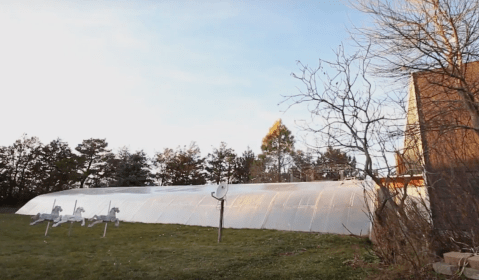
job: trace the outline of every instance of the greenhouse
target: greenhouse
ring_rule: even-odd
[[[294,183],[250,184],[239,184],[229,185],[224,208],[224,228],[271,229],[293,231],[369,235],[371,223],[367,216],[363,193],[364,181],[350,180],[346,181],[329,181]],[[75,207],[84,207],[83,217],[90,218],[95,215],[106,215],[110,207],[118,207],[120,212],[115,215],[123,222],[162,223],[217,227],[219,222],[219,201],[212,197],[211,193],[216,191],[217,185],[203,185],[199,186],[170,186],[75,189],[41,195],[34,198],[18,210],[16,214],[33,215],[40,213],[50,213],[54,205],[62,206],[62,215],[72,214]]]

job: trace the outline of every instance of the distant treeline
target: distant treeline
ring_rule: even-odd
[[[280,149],[285,146],[280,132],[277,141],[268,141],[276,136],[269,134],[263,139],[262,154],[256,155],[249,148],[240,155],[237,154],[223,142],[205,157],[201,157],[200,148],[193,142],[188,146],[178,147],[174,149],[167,148],[150,158],[143,150],[133,152],[126,148],[120,148],[116,154],[107,149],[106,139],[85,139],[72,150],[67,143],[58,138],[45,145],[36,137],[29,138],[25,135],[10,146],[0,146],[0,205],[19,205],[40,194],[76,188],[89,188],[135,186],[199,185],[209,183],[227,182],[231,184],[248,183],[266,183],[291,181],[330,180],[339,179],[338,166],[350,167],[348,173],[355,167],[355,159],[336,149],[328,148],[326,152],[313,154],[293,149],[294,141],[291,136],[288,150]]]

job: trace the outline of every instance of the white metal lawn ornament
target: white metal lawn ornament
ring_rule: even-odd
[[[52,227],[56,227],[64,223],[69,222],[82,222],[81,225],[82,226],[86,225],[85,224],[85,220],[80,213],[85,212],[85,211],[83,207],[77,207],[73,215],[65,215],[61,216],[60,220],[53,224]]]
[[[99,216],[95,215],[88,221],[95,221],[87,226],[90,227],[91,227],[95,225],[96,224],[104,222],[115,222],[115,226],[118,227],[119,225],[119,220],[120,219],[116,218],[116,213],[118,213],[120,212],[118,208],[117,207],[113,207],[109,212],[109,214],[107,215],[101,215]]]
[[[60,212],[63,211],[61,207],[62,206],[55,206],[52,210],[51,214],[43,213],[38,213],[34,216],[32,218],[34,221],[30,223],[30,225],[34,225],[45,221],[49,221],[56,222],[60,220],[61,216],[60,217]]]
[[[224,182],[220,183],[218,187],[215,196],[215,192],[211,192],[211,196],[216,199],[220,202],[220,218],[218,232],[218,243],[222,242],[221,241],[222,235],[223,222],[224,206],[224,202],[226,198],[226,194],[228,190],[228,184]]]

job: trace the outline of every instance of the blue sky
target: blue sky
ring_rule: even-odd
[[[277,105],[288,95],[296,93],[301,83],[289,75],[298,70],[297,59],[308,65],[317,65],[318,58],[332,58],[333,52],[341,42],[348,42],[347,27],[351,27],[351,23],[360,24],[363,17],[340,0],[323,1],[1,1],[0,6],[0,90],[2,97],[0,146],[10,145],[24,133],[39,137],[44,144],[59,137],[74,147],[86,138],[106,138],[113,151],[125,145],[132,150],[142,149],[149,154],[196,141],[204,156],[223,141],[240,153],[250,146],[256,153],[260,152],[261,140],[275,121],[280,117],[300,140],[302,134],[294,122],[310,117],[305,107],[295,107],[285,112],[286,105]]]

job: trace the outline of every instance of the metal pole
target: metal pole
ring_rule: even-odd
[[[48,231],[50,222],[48,221],[47,227],[45,232],[45,236],[47,236]]]
[[[103,237],[107,236],[106,235],[106,232],[108,223],[106,221],[105,225]]]
[[[72,221],[70,224],[68,235],[69,236],[70,236],[73,223]],[[75,202],[73,213],[74,216],[75,212],[77,203],[77,199]]]
[[[106,221],[105,224],[104,232],[103,237],[103,239],[106,235],[106,233],[108,221]],[[111,203],[111,201],[110,201],[108,209],[108,211],[107,216],[109,214]]]
[[[50,223],[49,220],[47,226],[45,233],[45,236],[47,236],[48,231]],[[56,200],[57,199],[54,199],[54,202],[52,208],[52,213],[55,206]]]
[[[218,233],[218,243],[222,242],[221,241],[222,236],[223,220],[224,204],[224,199],[221,199],[220,217],[220,219]]]

